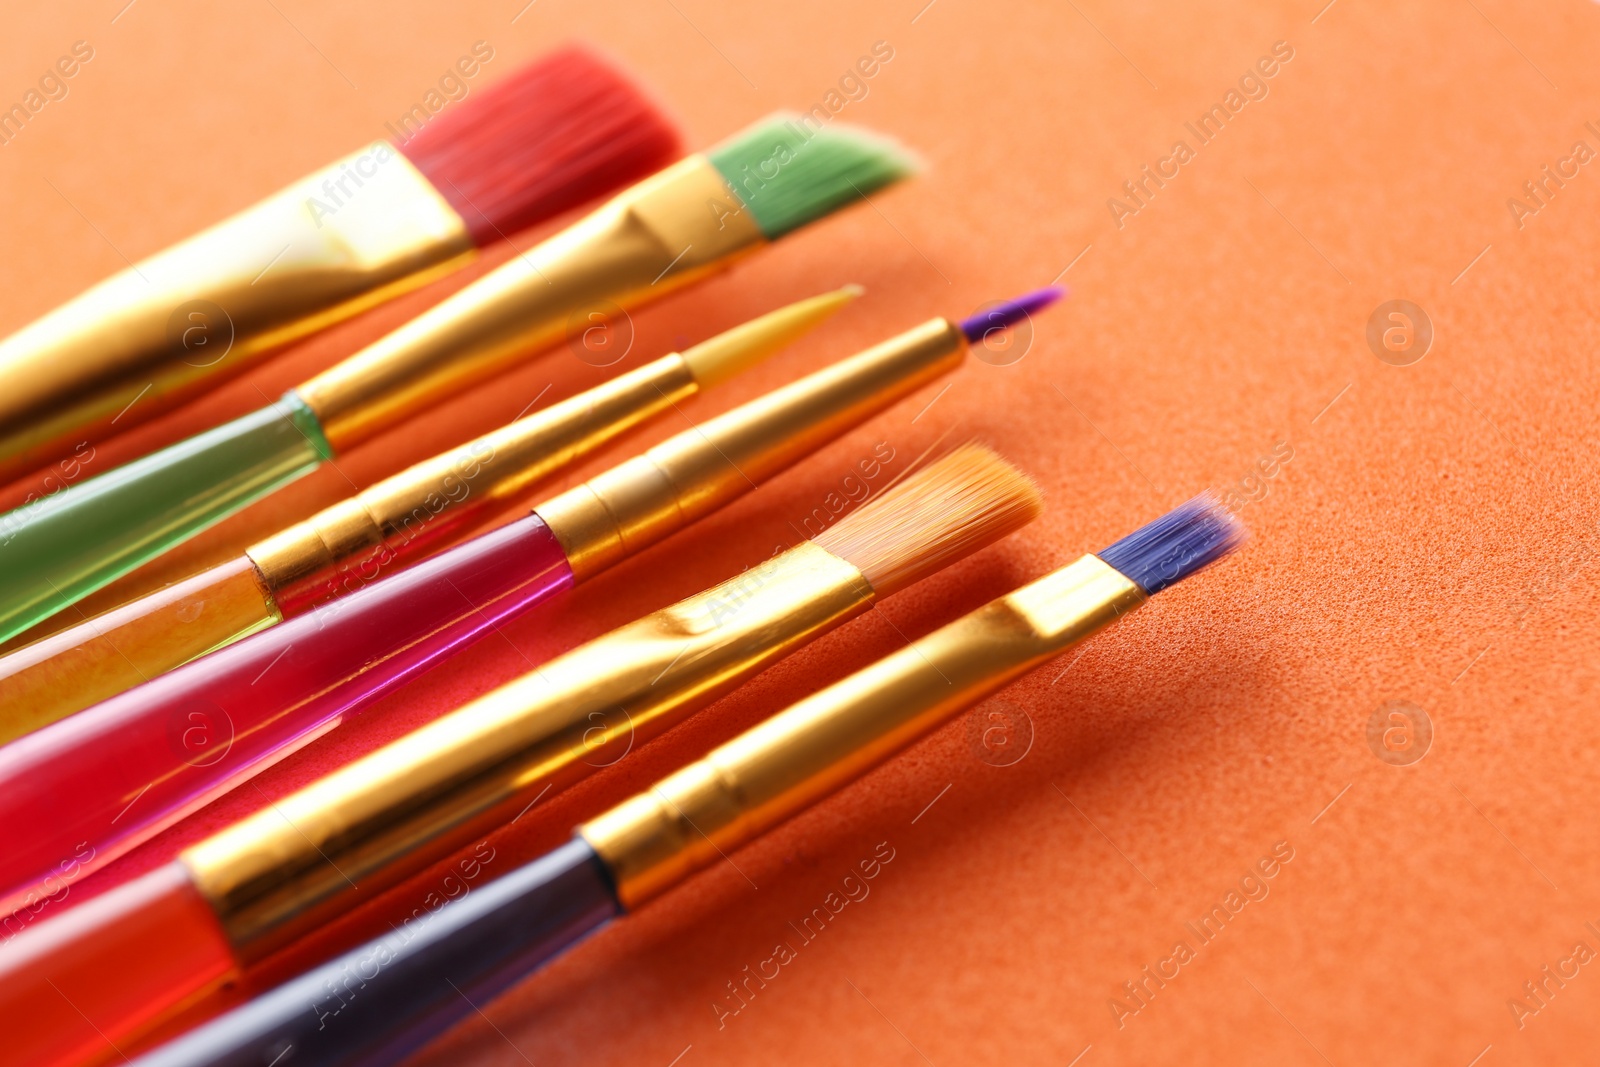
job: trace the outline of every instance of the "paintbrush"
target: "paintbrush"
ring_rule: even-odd
[[[453,395],[517,364],[527,353],[570,336],[574,341],[600,321],[689,284],[910,172],[909,158],[887,141],[838,125],[814,130],[779,114],[626,190],[584,219],[513,259],[345,361],[287,392],[279,402],[0,517],[0,641],[14,635],[275,489]]]
[[[292,980],[140,1059],[136,1067],[255,1067],[278,1057],[302,1067],[360,1062],[366,1067],[395,1063],[551,958],[609,921],[641,907],[853,781],[1028,671],[1128,614],[1157,593],[1239,547],[1245,531],[1215,499],[1202,495],[1095,555],[1088,555],[957,620],[769,719],[579,828],[569,844]]]
[[[18,911],[17,926],[42,902],[316,737],[401,684],[535,605],[602,572],[741,496],[826,443],[960,364],[971,339],[1021,319],[1044,302],[1038,293],[958,323],[939,317],[700,425],[532,509],[531,515],[457,546],[410,571],[358,589],[321,610],[300,616],[0,749],[0,826],[11,827],[7,849],[0,856],[0,916]]]
[[[969,444],[904,480],[818,535],[716,587],[611,632],[372,753],[187,850],[177,860],[17,935],[0,955],[0,1017],[8,1020],[7,1047],[19,1060],[46,1065],[72,1062],[139,1034],[248,975],[270,953],[509,821],[545,793],[568,786],[717,699],[773,662],[870,608],[877,600],[990,543],[1036,517],[1041,503],[1032,482],[987,449]]]
[[[736,375],[813,329],[861,291],[848,287],[784,307],[679,353],[674,353],[416,465],[250,547],[237,558],[0,657],[0,742],[5,742],[71,714],[361,586],[409,560],[442,547],[458,533],[482,522],[492,512],[635,426]]]
[[[584,50],[568,46],[447,108],[399,141],[370,144],[193,237],[131,266],[0,342],[0,482],[10,479],[160,414],[258,361],[272,350],[467,264],[479,248],[650,173],[677,155],[677,134],[651,103],[613,69]]]

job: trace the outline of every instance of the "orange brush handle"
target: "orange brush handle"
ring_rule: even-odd
[[[191,883],[187,869],[175,861],[20,934],[0,946],[0,1020],[4,1020],[6,1061],[36,1067],[57,1067],[124,1058],[103,1034],[119,1034],[121,1046],[185,1003],[214,990],[235,976],[237,969],[229,944],[211,908]]]
[[[169,671],[228,642],[280,621],[282,616],[249,559],[241,556],[152,594],[57,633],[0,658],[0,743],[8,742]]]

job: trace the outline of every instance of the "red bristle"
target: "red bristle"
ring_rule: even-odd
[[[400,149],[466,221],[473,240],[482,246],[655,171],[679,153],[678,133],[643,93],[612,67],[581,47],[567,46],[454,105],[398,145]]]

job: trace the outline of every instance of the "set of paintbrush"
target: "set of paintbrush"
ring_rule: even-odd
[[[714,587],[573,649],[188,848],[176,860],[54,915],[69,887],[501,625],[710,515],[957,366],[980,338],[1018,324],[1062,295],[1047,288],[962,320],[934,318],[674,437],[484,533],[470,534],[557,472],[810,331],[860,292],[852,286],[787,306],[429,459],[246,549],[240,557],[0,657],[0,824],[12,829],[0,863],[0,909],[17,935],[0,948],[0,1019],[17,1062],[90,1065],[176,1037],[140,1062],[168,1064],[390,1063],[564,947],[861,775],[953,715],[1235,548],[1242,532],[1216,503],[1202,497],[1111,546],[1007,595],[796,705],[581,828],[572,843],[368,944],[269,989],[308,935],[354,908],[390,909],[407,878],[482,841],[550,792],[575,784],[881,600],[1033,521],[1043,506],[1035,484],[988,448],[965,444],[898,481],[816,536]],[[406,143],[354,156],[137,268],[156,288],[118,276],[0,345],[0,450],[15,466],[38,461],[139,407],[142,418],[259,355],[462,262],[475,247],[659,166],[676,137],[634,89],[578,51],[531,67]],[[0,639],[18,633],[292,479],[557,341],[599,307],[633,307],[684,286],[910,172],[902,151],[869,134],[775,118],[660,171],[270,406],[0,517]],[[232,352],[202,367],[162,310],[178,297],[227,312]],[[354,180],[344,211],[305,215],[308,188]],[[315,1008],[354,973],[364,991],[333,1014]],[[282,246],[267,270],[241,287],[256,254]]]

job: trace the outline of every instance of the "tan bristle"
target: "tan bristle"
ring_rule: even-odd
[[[984,445],[968,444],[958,448],[849,515],[814,540],[816,544],[858,568],[879,595],[887,595],[914,582],[1028,524],[1042,512],[1042,500],[1035,482]]]

